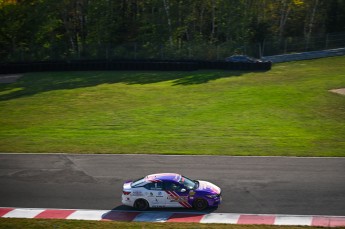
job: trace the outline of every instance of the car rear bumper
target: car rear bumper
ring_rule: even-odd
[[[134,204],[129,195],[122,195],[122,202],[121,200],[122,204],[129,206],[133,206],[133,204]]]

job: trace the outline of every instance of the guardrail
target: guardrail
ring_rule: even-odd
[[[305,60],[321,58],[328,57],[345,55],[345,48],[337,48],[339,49],[334,49],[317,51],[305,52],[289,54],[280,55],[268,56],[262,57],[263,60],[267,60],[272,62],[275,63],[285,62],[301,60]]]

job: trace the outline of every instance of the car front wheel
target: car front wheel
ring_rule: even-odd
[[[149,205],[147,201],[143,199],[140,199],[136,200],[134,204],[134,208],[138,209],[136,210],[144,211],[148,209],[149,207]]]
[[[198,210],[199,211],[206,209],[208,206],[208,204],[206,200],[204,199],[196,199],[193,204],[194,209]]]

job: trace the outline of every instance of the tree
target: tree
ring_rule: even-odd
[[[45,15],[38,11],[39,8],[42,3],[40,0],[24,1],[6,1],[2,0],[0,6],[0,19],[1,23],[0,30],[0,46],[3,51],[1,55],[7,56],[7,58],[12,59],[12,58],[24,60],[24,53],[31,53],[27,51],[32,47],[36,45],[36,34],[39,33],[40,27],[44,23],[44,19]]]
[[[224,56],[237,51],[245,52],[246,48],[252,44],[261,44],[261,48],[270,39],[274,39],[278,49],[284,46],[286,40],[292,37],[304,37],[307,42],[306,47],[312,47],[312,40],[315,35],[345,31],[345,0],[59,0],[0,0],[0,61],[17,60],[53,60],[77,58],[175,58],[219,58],[219,50],[225,49]],[[135,55],[130,54],[135,50]]]

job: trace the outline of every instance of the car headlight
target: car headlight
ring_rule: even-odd
[[[217,198],[219,196],[216,194],[212,195],[206,195],[206,197],[213,199]]]

